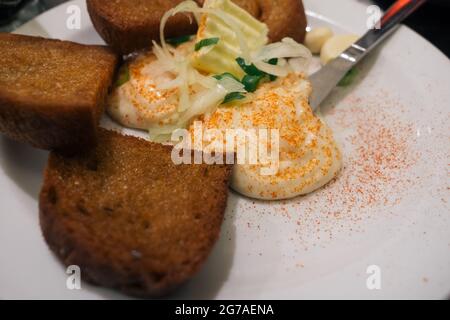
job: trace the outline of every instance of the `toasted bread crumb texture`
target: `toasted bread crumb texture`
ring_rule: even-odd
[[[50,247],[68,265],[80,265],[84,279],[100,285],[116,288],[133,295],[152,297],[167,293],[194,275],[208,255],[219,234],[227,199],[227,186],[231,168],[226,166],[192,165],[174,165],[171,160],[171,148],[151,143],[132,137],[127,137],[100,129],[98,147],[83,156],[65,157],[56,153],[51,153],[40,198],[40,217],[43,233]]]
[[[123,54],[128,54],[140,49],[146,48],[151,46],[152,40],[159,41],[160,21],[165,12],[171,9],[184,0],[87,0],[87,8],[94,26],[103,39],[117,52]],[[195,34],[197,27],[194,19],[185,14],[178,14],[170,19],[166,26],[165,33],[167,37],[172,37],[189,34]]]
[[[95,130],[108,90],[113,78],[118,58],[107,47],[82,45],[70,42],[4,33],[0,33],[0,131],[17,140],[28,142],[34,146],[47,149],[58,148],[80,143],[88,143],[95,139]]]

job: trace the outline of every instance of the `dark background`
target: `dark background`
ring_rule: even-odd
[[[430,41],[450,58],[450,0],[428,0],[428,2],[406,21],[407,25]],[[0,31],[11,31],[18,27],[22,23],[30,19],[37,14],[44,11],[57,4],[65,0],[0,0]],[[384,9],[387,9],[395,0],[376,0],[374,1]],[[331,1],[340,1],[338,0],[328,0]]]
[[[427,39],[431,42],[449,57],[450,57],[450,0],[430,0],[425,4],[416,12],[405,21],[406,26],[407,25]],[[390,0],[377,0],[376,3],[385,10],[396,1]]]

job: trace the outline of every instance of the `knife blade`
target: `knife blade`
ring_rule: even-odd
[[[349,70],[355,66],[380,43],[395,31],[399,27],[401,22],[423,5],[428,0],[397,0],[386,12],[377,24],[378,28],[374,28],[365,33],[362,37],[343,52],[336,58],[328,63],[310,77],[310,81],[312,85],[313,91],[309,100],[312,109],[315,111],[341,80],[345,76]]]

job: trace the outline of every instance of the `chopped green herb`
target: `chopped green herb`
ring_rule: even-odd
[[[115,86],[118,87],[122,86],[124,84],[130,80],[130,78],[129,69],[127,65],[125,65],[120,68],[118,77],[115,83]]]
[[[195,47],[195,51],[198,51],[204,47],[215,45],[219,42],[220,39],[217,37],[213,38],[211,38],[203,39],[197,43],[196,43]]]
[[[241,68],[246,74],[241,81],[245,88],[247,92],[255,92],[261,82],[267,78],[269,78],[271,82],[277,79],[277,76],[267,74],[267,73],[260,70],[253,64],[248,65],[243,58],[240,57],[235,60]],[[221,75],[213,76],[220,81],[224,76],[232,76],[235,80],[239,81],[233,74],[225,73]],[[278,65],[278,58],[273,58],[265,62],[272,65]]]
[[[277,65],[278,63],[278,58],[273,58],[267,61],[267,63],[271,65]],[[269,75],[270,81],[275,81],[277,78],[277,76],[273,75]]]
[[[262,79],[267,76],[268,76],[271,82],[277,79],[277,76],[268,74],[258,69],[254,64],[248,65],[246,64],[244,59],[239,57],[235,60],[238,64],[247,75],[252,77],[244,78],[242,82],[246,87],[247,91],[254,92],[247,89],[255,90]],[[265,62],[272,65],[278,65],[278,58],[273,58]],[[253,89],[253,84],[256,83],[256,88]]]
[[[218,80],[222,80],[223,78],[228,77],[233,79],[239,82],[241,81],[237,78],[237,77],[230,73],[227,72],[219,75],[212,76],[214,77],[214,78]]]
[[[171,38],[165,41],[173,46],[179,46],[179,45],[187,42],[191,40],[192,39],[192,35],[185,35],[183,36]]]
[[[222,103],[222,104],[226,104],[236,100],[241,100],[245,98],[245,95],[243,93],[237,92],[234,92],[227,94],[224,99]]]
[[[242,82],[245,87],[246,91],[251,92],[255,92],[260,82],[265,76],[265,75],[254,76],[250,75],[245,75],[242,81]]]
[[[254,76],[260,76],[265,74],[265,73],[258,69],[254,64],[248,65],[246,64],[244,59],[240,57],[236,59],[236,61],[241,68],[246,74]]]
[[[338,84],[338,86],[343,87],[345,87],[351,85],[353,82],[358,73],[357,69],[355,68],[351,68],[347,73],[341,80]]]

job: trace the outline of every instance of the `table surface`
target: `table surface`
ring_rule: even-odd
[[[450,19],[446,16],[450,11],[450,1],[430,0],[421,9],[405,21],[406,24],[431,42],[450,58]],[[11,23],[0,27],[0,32],[11,32],[21,25],[35,16],[43,12],[60,3],[66,0],[30,0],[28,4],[19,12]],[[354,0],[370,4],[374,2],[379,5],[384,9],[388,8],[395,0]]]

